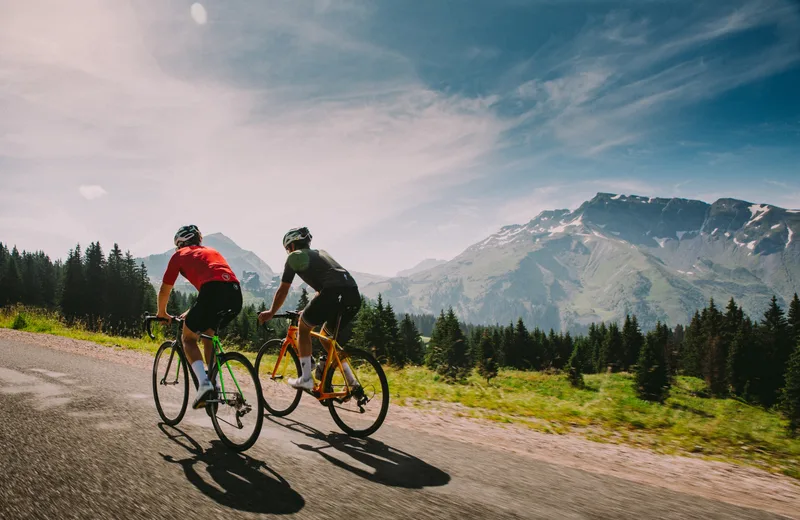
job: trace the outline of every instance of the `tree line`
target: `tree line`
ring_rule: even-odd
[[[26,305],[60,311],[68,324],[80,323],[90,330],[123,335],[137,335],[141,333],[142,314],[156,311],[156,296],[144,265],[137,263],[129,251],[124,254],[116,243],[106,258],[99,243],[91,243],[83,252],[79,244],[70,251],[65,262],[52,262],[44,252],[19,252],[16,247],[10,249],[0,242],[0,306],[19,303]]]

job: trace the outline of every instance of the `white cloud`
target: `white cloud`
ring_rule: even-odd
[[[490,110],[495,98],[477,99],[445,94],[427,88],[394,54],[352,38],[348,32],[286,4],[287,13],[270,3],[247,7],[271,12],[218,12],[206,31],[197,31],[184,10],[173,11],[167,2],[146,10],[85,0],[64,4],[32,1],[6,4],[0,24],[0,151],[11,163],[4,167],[4,189],[20,198],[31,197],[28,184],[38,185],[35,196],[85,225],[56,222],[54,232],[85,242],[99,239],[105,245],[115,241],[141,255],[167,249],[174,230],[186,221],[196,222],[206,232],[222,231],[277,266],[285,256],[279,242],[284,231],[300,222],[312,228],[320,244],[337,252],[339,260],[357,270],[368,270],[358,253],[359,231],[377,218],[389,217],[435,196],[448,186],[460,182],[473,167],[494,150],[507,124]],[[289,81],[282,76],[267,84],[242,82],[241,71],[222,67],[250,49],[253,29],[240,39],[227,38],[243,23],[264,23],[263,32],[292,35],[291,53],[268,48],[240,69],[284,67],[321,47],[345,58],[383,64],[390,77],[361,78],[329,96],[305,95],[304,89],[317,87],[318,79]],[[44,248],[56,256],[66,251],[49,249],[56,243],[25,219],[36,219],[31,209],[6,205],[0,223],[0,235],[19,234],[17,223],[24,223],[32,232],[21,238],[27,248]],[[74,209],[63,194],[83,178],[101,179],[105,189],[124,196]],[[102,196],[98,188],[80,189],[85,198]],[[333,68],[322,80],[342,81],[341,73]],[[402,257],[390,269],[405,267]],[[228,32],[212,33],[218,25]],[[160,208],[173,207],[165,216]]]
[[[98,185],[81,185],[78,190],[83,197],[88,200],[93,200],[101,197],[107,194],[105,189]]]

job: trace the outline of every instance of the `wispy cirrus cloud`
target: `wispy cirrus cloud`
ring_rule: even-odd
[[[529,76],[514,90],[518,100],[529,107],[520,117],[520,125],[543,140],[551,139],[566,150],[591,155],[642,140],[659,128],[653,124],[653,117],[785,70],[800,61],[800,14],[796,6],[789,2],[755,0],[736,6],[725,4],[697,7],[682,20],[654,20],[634,17],[627,12],[614,12],[587,25],[572,43],[548,53],[539,53],[538,58],[515,71],[522,77]],[[746,37],[755,30],[770,31],[758,38],[758,44],[742,48],[718,44],[735,37]]]

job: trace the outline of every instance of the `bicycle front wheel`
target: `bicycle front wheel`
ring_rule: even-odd
[[[186,411],[188,402],[188,381],[187,364],[184,354],[175,341],[166,341],[159,348],[155,357],[152,376],[153,394],[157,410],[161,418],[167,425],[174,426],[181,421]]]
[[[367,437],[379,429],[387,414],[389,403],[389,390],[386,376],[381,366],[371,353],[358,349],[348,348],[338,352],[342,367],[333,364],[328,370],[324,387],[326,393],[347,392],[345,397],[328,400],[328,407],[334,422],[347,434],[353,437]]]
[[[243,451],[250,448],[256,441],[261,431],[263,420],[263,403],[260,386],[253,366],[245,356],[236,352],[228,352],[218,357],[208,376],[218,389],[213,399],[208,400],[206,406],[210,408],[212,423],[221,441],[232,450]]]
[[[261,387],[264,404],[265,408],[274,416],[282,417],[291,413],[298,405],[302,396],[302,390],[290,387],[287,383],[288,377],[298,377],[301,373],[301,365],[294,347],[289,347],[280,361],[280,364],[275,371],[275,365],[284,341],[280,339],[273,339],[265,343],[261,348],[256,359],[255,367]]]

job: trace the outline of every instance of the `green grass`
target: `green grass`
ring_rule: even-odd
[[[465,407],[459,413],[503,423],[516,423],[544,432],[558,434],[572,432],[600,442],[615,442],[645,447],[662,453],[693,454],[708,458],[751,465],[800,479],[800,439],[788,435],[785,421],[776,413],[735,400],[702,397],[705,384],[696,378],[678,377],[668,399],[662,404],[643,401],[636,397],[631,376],[627,374],[605,374],[585,375],[586,388],[572,388],[564,375],[504,370],[490,384],[473,373],[464,384],[446,384],[437,374],[423,367],[407,367],[401,370],[386,367],[394,404],[425,407],[437,402],[456,403]],[[18,310],[6,309],[0,313],[0,327],[12,328],[15,321],[26,331],[46,333],[91,341],[103,345],[152,352],[162,343],[145,338],[121,338],[65,326],[55,315],[23,310],[24,320],[18,320]],[[255,353],[246,353],[254,361]]]
[[[152,341],[143,333],[141,338],[133,338],[113,336],[101,333],[93,332],[87,330],[79,324],[69,327],[55,313],[46,313],[36,310],[14,309],[5,308],[0,311],[0,328],[16,328],[23,331],[42,333],[82,340],[90,341],[101,345],[129,349],[141,350],[154,353],[163,340],[163,335],[157,334],[158,341]],[[18,323],[24,322],[24,327],[14,327],[15,320]]]
[[[664,453],[680,454],[693,453],[709,458],[748,464],[800,478],[800,438],[792,438],[788,434],[785,421],[776,413],[732,399],[703,398],[704,382],[696,378],[678,377],[668,399],[662,404],[644,401],[636,398],[632,376],[628,374],[603,374],[585,375],[586,388],[577,389],[570,386],[565,375],[504,370],[488,385],[474,373],[463,385],[446,384],[430,371],[419,366],[398,370],[388,369],[392,397],[410,404],[441,401],[462,404],[468,408],[467,414],[502,422],[516,422],[547,433],[578,432],[597,440],[638,445]]]

